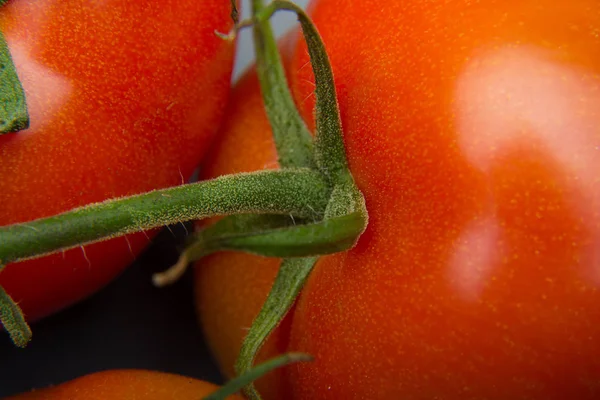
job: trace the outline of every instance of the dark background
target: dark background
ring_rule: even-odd
[[[160,233],[149,248],[117,279],[92,297],[68,309],[32,325],[33,339],[25,349],[16,348],[5,333],[0,334],[0,398],[20,392],[64,382],[85,374],[108,369],[127,368],[141,368],[180,374],[220,383],[221,378],[207,349],[197,323],[193,302],[192,274],[189,270],[181,281],[167,288],[155,288],[151,281],[151,273],[165,269],[176,261],[185,229],[180,225],[172,227],[175,236],[165,229]]]

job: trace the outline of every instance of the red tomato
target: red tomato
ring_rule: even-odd
[[[340,3],[321,0],[313,3],[310,12],[323,37],[333,65],[350,168],[366,199],[370,224],[353,250],[320,259],[295,305],[268,342],[262,355],[299,350],[316,356],[315,362],[285,368],[258,385],[268,399],[591,399],[600,397],[600,134],[600,9],[596,0],[524,0],[386,1],[356,0]],[[206,336],[225,374],[230,374],[243,337],[264,300],[277,270],[278,260],[222,252],[206,259],[197,267],[197,302]],[[236,87],[223,135],[205,177],[266,166],[274,161],[272,150],[256,154],[248,151],[248,141],[264,146],[266,122],[252,75]],[[302,41],[292,49],[288,71],[294,96],[307,120],[312,123],[314,81]]]
[[[212,393],[219,388],[214,384],[174,374],[156,372],[141,370],[111,370],[87,375],[66,383],[52,387],[21,394],[5,399],[6,400],[92,400],[129,400],[133,399],[146,400],[197,400]],[[235,396],[227,397],[232,400],[242,400],[241,396]]]
[[[27,97],[31,120],[31,129],[0,137],[0,225],[18,223],[58,213],[80,205],[158,188],[177,185],[188,179],[203,156],[223,114],[230,82],[234,45],[216,37],[214,30],[226,32],[231,28],[230,2],[220,0],[170,0],[166,1],[120,0],[91,1],[13,0],[0,10],[0,25],[6,37]],[[83,298],[103,286],[124,269],[147,244],[151,235],[138,234],[35,260],[9,265],[0,274],[0,283],[21,306],[29,320],[40,318]]]

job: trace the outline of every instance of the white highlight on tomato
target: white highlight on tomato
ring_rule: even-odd
[[[458,239],[454,244],[454,248],[448,264],[448,280],[453,286],[458,295],[466,301],[476,301],[485,289],[485,285],[493,275],[500,262],[499,254],[501,254],[500,231],[496,219],[492,216],[472,221],[463,231]]]
[[[557,179],[567,187],[566,198],[571,200],[575,211],[590,232],[591,238],[586,257],[593,257],[593,263],[580,263],[594,266],[592,271],[581,271],[586,278],[593,278],[596,283],[600,283],[600,77],[579,67],[557,60],[557,55],[543,49],[524,45],[515,45],[486,50],[474,55],[468,62],[457,80],[455,91],[455,114],[459,145],[467,160],[484,173],[502,156],[517,149],[541,151],[551,156],[560,168]],[[485,228],[478,224],[475,228],[467,229],[458,241],[456,260],[464,259],[460,244],[472,241],[477,231],[483,235],[469,251],[471,260],[484,260],[490,256],[487,241],[491,240],[493,228]],[[470,282],[474,279],[485,279],[486,274],[463,272],[467,283],[462,283],[473,290],[482,286],[482,282]],[[453,268],[475,268],[473,262]]]
[[[17,135],[17,139],[25,139],[30,134],[43,131],[44,124],[52,123],[52,116],[57,113],[68,99],[72,91],[69,80],[58,74],[31,58],[26,48],[19,43],[12,43],[8,39],[11,53],[20,80],[25,91],[27,105],[30,118],[30,128],[21,132]]]

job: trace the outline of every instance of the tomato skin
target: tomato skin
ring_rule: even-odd
[[[600,139],[600,10],[595,1],[401,1],[397,2],[349,1],[342,5],[322,0],[314,2],[309,10],[324,40],[333,65],[350,168],[366,199],[370,225],[352,251],[321,258],[292,310],[269,340],[263,355],[283,351],[303,351],[316,356],[316,362],[291,366],[259,384],[268,399],[591,399],[600,397],[600,278],[598,274],[600,238],[600,187],[597,151]],[[277,268],[277,260],[223,253],[204,260],[196,269],[197,302],[205,334],[224,372],[229,373],[245,331],[266,295]],[[246,109],[231,117],[222,135],[227,148],[206,173],[208,177],[241,169],[240,164],[256,168],[273,160],[258,159],[236,144],[251,133],[246,116],[265,119],[252,101]],[[300,42],[292,51],[288,68],[291,89],[307,120],[313,125],[314,87],[305,46]],[[255,96],[242,83],[233,96]],[[262,143],[264,132],[253,131],[252,136]],[[226,166],[235,154],[235,167]]]
[[[59,385],[13,396],[5,400],[34,400],[38,399],[49,400],[128,400],[132,399],[151,400],[195,400],[208,395],[215,391],[218,387],[211,383],[173,374],[143,370],[108,370],[87,375]],[[241,396],[235,396],[227,397],[232,400],[242,400]]]
[[[234,49],[234,45],[215,36],[214,30],[226,32],[232,27],[229,2],[181,0],[161,2],[111,0],[102,2],[13,0],[0,10],[0,22],[26,93],[31,119],[31,129],[0,137],[0,225],[22,222],[58,213],[84,204],[179,184],[188,179],[203,156],[221,120],[228,95]],[[133,235],[39,259],[8,265],[0,275],[0,283],[21,306],[29,320],[34,320],[56,311],[98,290],[124,269],[147,244],[153,233]]]

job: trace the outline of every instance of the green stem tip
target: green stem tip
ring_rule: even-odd
[[[288,353],[272,359],[255,367],[243,374],[231,380],[220,389],[214,393],[204,398],[203,400],[221,400],[229,396],[239,392],[242,388],[246,386],[273,370],[293,363],[302,362],[308,362],[313,360],[313,357],[304,353]]]
[[[29,128],[29,118],[24,90],[18,77],[16,69],[7,43],[3,33],[0,31],[0,134],[14,133]],[[6,2],[0,2],[1,7]]]
[[[31,339],[32,335],[31,329],[26,322],[20,308],[2,287],[0,287],[0,321],[10,336],[15,345],[22,348],[26,346]]]

